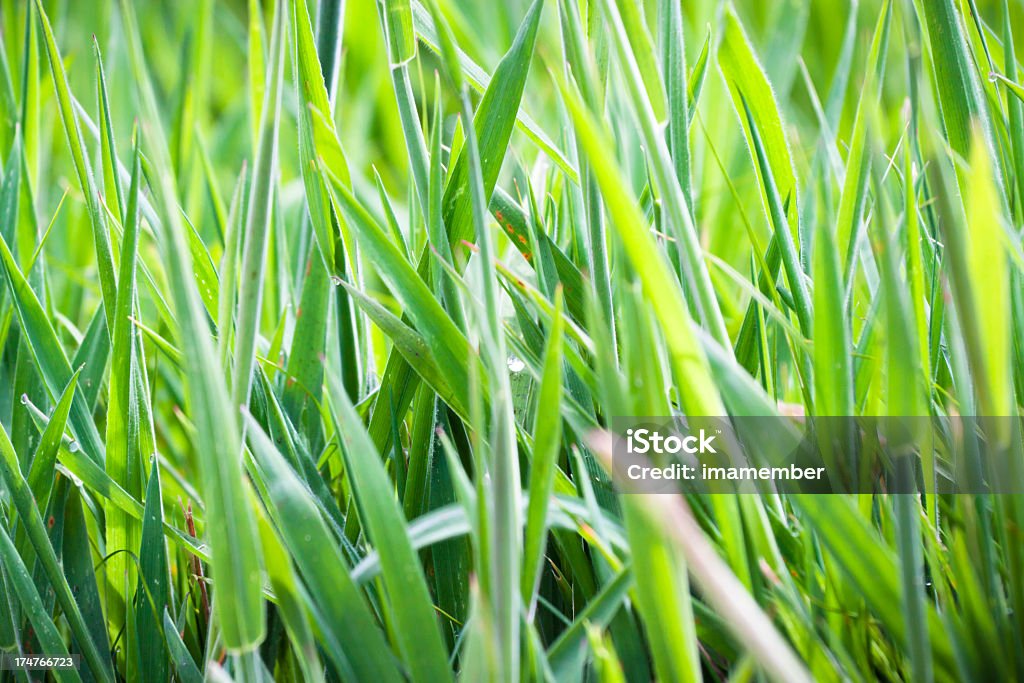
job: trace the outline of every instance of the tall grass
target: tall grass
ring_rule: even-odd
[[[740,1],[521,0],[505,2],[285,0],[142,2],[4,1],[0,29],[0,654],[81,654],[81,670],[48,673],[58,680],[603,681],[1024,680],[1024,467],[1016,418],[1024,392],[1024,93],[1014,49],[1024,18],[1009,0]],[[823,445],[861,437],[828,417],[916,417],[898,490],[837,494],[622,494],[611,484],[611,419],[625,415],[717,417],[784,417],[815,428]],[[976,416],[993,445],[1009,449],[1000,493],[938,494],[950,467],[942,444],[960,438],[958,416]],[[24,672],[0,671],[0,682],[31,680]]]

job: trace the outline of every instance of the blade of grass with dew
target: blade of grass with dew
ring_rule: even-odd
[[[540,1],[535,0],[523,21],[511,46],[496,69],[474,117],[474,125],[480,132],[478,141],[483,163],[484,195],[491,195],[506,152],[532,58],[540,16]],[[465,154],[461,153],[451,164],[443,200],[443,217],[452,251],[464,255],[456,258],[456,265],[464,262],[465,247],[461,243],[471,238],[470,201],[468,194],[468,172]],[[400,357],[392,355],[385,370],[380,396],[394,397],[395,410],[404,411],[413,396],[415,385],[410,379],[412,370]],[[386,417],[390,414],[387,410],[375,410],[371,418],[370,433],[381,451],[386,450],[390,432]],[[422,254],[418,272],[425,273],[428,255]],[[392,387],[400,389],[397,394],[392,394]]]
[[[54,481],[54,469],[77,386],[80,373],[76,372],[62,393],[51,415],[32,458],[26,478],[35,501],[41,509],[47,509]]]
[[[486,182],[493,188],[494,181],[486,181],[480,149],[487,149],[479,140],[467,88],[460,91],[462,124],[466,132],[466,142],[460,157],[465,159],[470,198],[472,229],[479,246],[480,274],[483,286],[482,301],[484,310],[479,323],[482,332],[480,353],[484,360],[491,397],[490,431],[486,451],[483,444],[484,422],[478,414],[471,421],[478,441],[475,445],[478,456],[486,454],[491,459],[487,464],[492,478],[477,480],[481,514],[478,521],[485,530],[480,543],[479,555],[487,554],[487,565],[481,564],[481,572],[486,579],[499,647],[500,675],[510,681],[520,677],[521,622],[520,573],[519,559],[522,551],[521,482],[506,346],[500,319],[496,262],[497,255],[492,235],[485,223],[491,190],[484,187]],[[484,408],[483,379],[471,372],[470,381],[474,407]],[[536,0],[530,11],[539,15],[542,0]],[[483,505],[484,490],[494,499]]]
[[[938,0],[934,2],[924,2],[919,5],[919,13],[923,14],[934,73],[935,96],[944,123],[943,134],[953,151],[965,160],[970,156],[973,138],[972,121],[977,121],[980,137],[993,164],[992,174],[1001,193],[1003,192],[1003,175],[1000,159],[996,152],[992,118],[987,106],[978,73],[969,50],[961,19],[952,0]],[[957,167],[957,178],[962,192],[966,197],[970,191],[970,180],[961,167]]]

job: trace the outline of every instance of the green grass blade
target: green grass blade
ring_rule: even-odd
[[[611,152],[612,148],[605,133],[583,108],[578,96],[563,88],[563,94],[578,129],[577,133],[591,160],[596,178],[605,196],[612,221],[628,255],[642,281],[644,290],[653,306],[665,337],[673,373],[683,388],[681,398],[688,414],[710,416],[725,415],[718,394],[708,372],[707,363],[691,329],[693,323],[669,265],[655,244],[634,199]]]
[[[691,207],[687,201],[679,179],[673,171],[669,150],[659,129],[658,105],[649,91],[646,98],[639,88],[642,57],[637,57],[630,51],[627,36],[631,19],[619,16],[612,0],[604,0],[603,5],[620,65],[625,71],[625,82],[636,114],[639,120],[644,142],[649,150],[651,164],[662,193],[667,217],[674,229],[681,265],[680,276],[692,282],[698,311],[700,320],[716,340],[725,347],[729,347],[730,340],[725,325],[720,305],[715,295],[704,258]],[[660,81],[660,74],[655,76]]]
[[[27,476],[29,487],[38,506],[42,509],[47,509],[54,481],[54,470],[58,451],[60,447],[78,382],[79,373],[75,373],[60,397],[49,419],[32,459]]]
[[[405,311],[429,345],[440,366],[454,386],[466,386],[468,380],[463,370],[465,359],[469,357],[469,346],[468,342],[439,304],[423,281],[387,235],[385,231],[332,172],[325,170],[332,199],[337,204],[339,213],[346,215],[355,231],[365,255],[375,263],[378,272],[404,306]]]
[[[473,118],[481,160],[481,172],[484,196],[491,197],[509,142],[523,94],[536,40],[541,14],[542,0],[535,0],[530,6],[513,43],[496,69]],[[464,148],[450,168],[443,201],[444,208],[443,215],[453,250],[464,251],[461,241],[472,237],[472,209],[469,189],[470,175],[467,153]]]
[[[123,207],[125,206],[121,184],[117,175],[117,149],[115,144],[106,79],[98,42],[94,37],[93,44],[97,73],[97,97],[99,104],[99,116],[102,166],[103,174],[104,200],[114,215],[124,221]]]
[[[135,607],[138,649],[141,663],[141,680],[156,682],[166,680],[168,673],[168,663],[165,657],[165,640],[162,616],[169,598],[171,585],[164,532],[163,502],[159,463],[155,456],[152,460],[146,493],[139,551],[139,572],[140,578]]]
[[[548,519],[548,501],[553,491],[558,455],[561,449],[562,425],[560,406],[562,397],[563,333],[564,322],[560,296],[556,302],[554,323],[549,334],[544,360],[535,420],[535,434],[533,456],[530,466],[529,486],[530,496],[526,519],[521,580],[521,594],[529,613],[533,608],[538,584],[542,571],[543,556],[547,538]]]
[[[578,173],[564,152],[556,146],[533,119],[520,107],[516,113],[516,125],[542,150],[563,170],[572,182],[578,182]],[[430,11],[417,0],[412,1],[414,26],[418,37],[431,51],[441,53],[441,40],[431,17]],[[484,93],[491,87],[492,79],[498,76],[498,71],[491,77],[463,51],[456,47],[456,52],[463,74],[467,81],[476,91]]]
[[[846,162],[844,179],[837,216],[838,226],[837,243],[844,265],[844,283],[850,288],[856,263],[856,251],[867,193],[867,180],[872,162],[865,155],[865,141],[869,116],[876,105],[880,90],[884,84],[884,73],[892,11],[892,2],[886,2],[879,15],[868,57],[865,80],[857,108]]]
[[[32,350],[35,363],[51,397],[59,396],[72,378],[73,372],[54,329],[51,325],[41,304],[24,276],[17,266],[6,242],[0,239],[0,258],[3,262],[5,278],[13,298],[21,328]],[[89,409],[83,397],[76,393],[72,403],[70,418],[73,432],[94,462],[103,463],[105,451]]]
[[[264,636],[266,623],[261,592],[259,545],[251,510],[247,482],[243,479],[239,457],[241,450],[238,416],[230,407],[228,395],[193,272],[186,230],[176,204],[177,189],[155,96],[138,36],[138,29],[133,7],[122,1],[120,7],[136,82],[145,115],[140,127],[150,147],[155,174],[152,186],[163,221],[166,240],[163,254],[173,292],[183,354],[189,360],[186,369],[190,416],[196,428],[196,448],[207,515],[206,531],[213,560],[211,569],[214,584],[221,587],[214,605],[226,647],[233,651],[250,651]]]
[[[171,619],[167,611],[163,612],[163,627],[166,634],[171,663],[178,678],[184,683],[201,683],[204,679],[181,637],[175,624]]]
[[[106,310],[108,329],[112,328],[116,295],[115,273],[112,250],[105,215],[100,206],[100,200],[72,100],[62,59],[48,18],[42,4],[42,0],[36,0],[35,5],[42,30],[66,138],[74,160],[80,188],[83,193],[90,218],[98,266],[103,305]]]
[[[447,659],[424,576],[416,555],[405,532],[401,510],[394,496],[392,486],[380,460],[372,456],[374,446],[347,396],[336,379],[329,376],[328,381],[348,474],[360,511],[360,517],[381,560],[383,584],[391,598],[391,617],[399,649],[413,679],[442,681],[450,678]]]
[[[329,643],[328,652],[343,651],[344,660],[335,662],[342,670],[363,680],[398,681],[400,677],[392,655],[363,598],[349,576],[347,565],[338,546],[312,501],[310,495],[258,424],[249,417],[248,429],[253,456],[262,471],[273,518],[279,528],[283,542],[290,552],[312,595],[316,596],[316,614],[319,618],[322,635]]]
[[[140,225],[138,198],[141,191],[141,167],[139,151],[136,147],[134,154],[132,178],[127,201],[125,230],[121,249],[117,299],[113,310],[111,356],[113,360],[109,380],[108,409],[105,438],[107,449],[105,467],[110,478],[136,498],[141,498],[144,476],[138,445],[139,425],[132,418],[132,369],[136,331],[131,321],[136,296],[136,266]],[[106,512],[106,545],[114,554],[107,563],[107,575],[116,595],[112,618],[117,622],[122,621],[126,604],[132,597],[121,592],[134,590],[137,574],[125,551],[135,551],[141,540],[139,525],[121,510],[111,505]]]
[[[745,98],[741,94],[741,99],[747,119],[752,145],[767,199],[768,214],[771,220],[776,242],[779,246],[782,262],[791,291],[801,331],[806,337],[810,337],[812,332],[813,309],[800,259],[774,175],[758,130],[754,124],[754,116]]]
[[[249,202],[242,243],[241,277],[239,281],[236,320],[234,362],[231,388],[233,406],[248,406],[255,357],[259,317],[263,295],[268,243],[272,219],[271,207],[274,195],[273,188],[277,167],[278,145],[284,57],[284,6],[279,6],[276,12],[270,52],[271,59],[269,80],[262,109],[259,139],[248,198]]]
[[[979,75],[971,54],[956,5],[952,0],[939,0],[921,3],[934,72],[933,83],[943,122],[943,133],[953,151],[964,159],[968,158],[972,147],[972,121],[976,121],[980,129],[980,137],[993,163],[993,174],[997,187],[1003,193],[1003,175],[1000,159],[996,153],[992,118],[988,109]],[[965,196],[969,193],[969,179],[962,169],[957,167],[957,179]]]

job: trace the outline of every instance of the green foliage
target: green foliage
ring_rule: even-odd
[[[0,6],[0,653],[81,654],[81,671],[53,672],[54,680],[402,681],[1024,680],[1024,498],[936,492],[951,466],[935,443],[959,415],[980,416],[1008,457],[1004,485],[1024,492],[1018,421],[1024,390],[1024,90],[1015,53],[1024,16],[1013,2],[591,0],[512,2],[278,0],[150,2],[33,0]],[[787,416],[771,439],[781,449],[814,425],[818,444],[850,442],[821,417],[916,416],[932,427],[912,432],[897,473],[912,491],[828,495],[616,494],[609,481],[612,419],[647,413],[723,418]]]

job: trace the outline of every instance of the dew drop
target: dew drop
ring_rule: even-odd
[[[507,363],[509,370],[514,373],[522,372],[525,368],[525,363],[520,358],[513,356],[509,356]]]
[[[27,394],[28,393],[23,393],[20,397],[20,401],[22,405],[27,405],[29,402],[29,398]]]
[[[335,286],[341,286],[344,282],[341,277],[334,275],[329,275],[331,283]]]
[[[78,452],[80,449],[80,444],[75,440],[71,440],[68,446],[69,452],[74,453]]]

